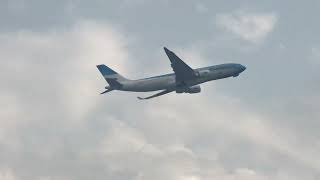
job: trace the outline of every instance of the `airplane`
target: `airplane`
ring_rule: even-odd
[[[110,68],[103,64],[96,66],[105,79],[109,85],[105,87],[106,90],[99,94],[104,94],[114,90],[137,92],[161,91],[151,96],[142,98],[143,97],[136,97],[140,100],[150,99],[156,97],[164,95],[175,91],[177,93],[187,93],[192,94],[201,92],[201,88],[199,84],[210,81],[215,80],[231,77],[236,77],[247,68],[241,64],[229,63],[206,67],[195,69],[192,68],[179,58],[175,53],[164,47],[164,50],[168,57],[171,63],[174,73],[151,77],[142,79],[134,80],[130,80],[122,76]]]

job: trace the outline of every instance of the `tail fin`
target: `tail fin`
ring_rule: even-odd
[[[122,86],[121,82],[127,81],[129,80],[125,78],[110,68],[103,64],[99,65],[97,65],[97,67],[100,72],[111,87],[118,88],[120,88]]]

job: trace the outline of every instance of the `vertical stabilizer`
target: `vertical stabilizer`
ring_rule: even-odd
[[[127,81],[129,80],[125,78],[110,68],[103,64],[99,65],[97,65],[97,67],[100,72],[105,79],[112,88],[119,88],[123,85],[121,83],[125,81]]]

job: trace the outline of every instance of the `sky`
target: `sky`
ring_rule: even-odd
[[[210,180],[214,179],[227,180],[320,180],[320,110],[320,73],[320,25],[318,21],[320,2],[315,0],[297,1],[282,1],[270,0],[266,1],[236,0],[226,1],[196,0],[192,1],[172,0],[94,0],[90,1],[80,0],[0,0],[0,180],[85,180],[89,179],[138,180]],[[140,101],[135,97],[151,95],[153,93],[131,93],[114,91],[104,95],[99,95],[107,84],[96,69],[96,64],[105,64],[129,79],[137,79],[172,72],[169,61],[163,50],[164,45],[174,52],[193,68],[231,62],[244,64],[248,68],[240,76],[202,84],[202,92],[198,94],[170,94],[147,101]]]

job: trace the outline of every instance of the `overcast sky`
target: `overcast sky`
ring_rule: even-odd
[[[320,0],[297,1],[286,1],[270,0],[266,1],[238,0],[225,1],[141,0],[59,0],[55,1],[33,0],[0,0],[0,180],[106,180],[214,180],[320,180],[320,35]],[[198,94],[170,94],[147,101],[138,101],[135,96],[146,96],[153,93],[141,93],[113,92],[100,96],[106,84],[94,65],[105,63],[127,78],[134,79],[172,72],[169,61],[162,49],[167,46],[194,68],[230,62],[241,63],[248,69],[238,77],[211,82],[202,85],[202,92]]]

